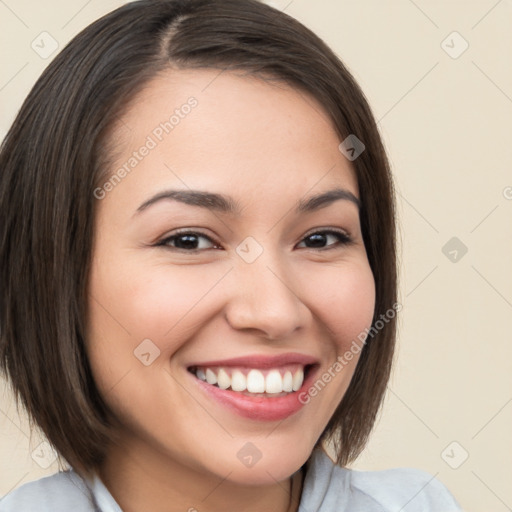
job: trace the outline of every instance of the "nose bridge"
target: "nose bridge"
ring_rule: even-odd
[[[283,255],[279,253],[279,248],[258,241],[252,237],[248,237],[236,248],[237,256],[233,276],[235,281],[228,308],[228,319],[232,327],[240,329],[258,329],[265,332],[268,337],[284,337],[298,328],[301,324],[301,301],[290,280],[290,273]]]

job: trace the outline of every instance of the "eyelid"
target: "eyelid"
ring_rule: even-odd
[[[346,229],[330,227],[320,227],[318,228],[314,228],[304,234],[301,240],[319,232],[326,233],[330,233],[332,232],[337,233],[343,235],[352,240],[352,236],[351,235]]]

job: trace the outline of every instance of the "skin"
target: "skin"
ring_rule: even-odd
[[[359,197],[357,179],[350,163],[337,148],[341,142],[327,113],[314,98],[284,84],[271,83],[246,75],[206,69],[165,72],[150,82],[126,111],[111,134],[116,150],[111,173],[124,164],[159,124],[193,95],[199,104],[120,182],[97,203],[92,272],[89,285],[90,305],[87,350],[96,384],[122,425],[120,445],[110,447],[100,477],[125,512],[147,510],[158,512],[193,510],[214,512],[228,510],[285,512],[298,510],[302,475],[297,471],[307,459],[347,388],[357,363],[357,355],[303,409],[282,421],[260,421],[244,418],[209,398],[194,382],[186,367],[195,362],[258,354],[271,355],[293,352],[315,356],[320,361],[320,377],[371,322],[375,301],[375,285],[363,242],[357,205],[342,199],[312,213],[294,214],[296,201],[339,186]],[[243,210],[238,217],[173,201],[160,201],[136,215],[137,207],[158,192],[171,188],[194,189],[233,195]],[[183,238],[158,248],[154,244],[174,234],[179,227],[198,233],[199,252],[181,252],[175,247]],[[264,251],[249,265],[235,250],[247,236],[252,236]],[[143,339],[151,339],[161,354],[147,367],[133,354]],[[253,467],[245,467],[236,454],[247,442],[253,443],[263,456]],[[346,231],[353,242],[343,246],[335,235],[327,235],[319,245],[311,244],[310,235],[331,228]],[[300,488],[293,498],[289,495],[293,475]]]

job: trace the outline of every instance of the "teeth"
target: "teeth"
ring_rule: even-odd
[[[265,391],[268,393],[281,393],[283,390],[283,383],[281,373],[277,370],[272,370],[267,374],[265,381]]]
[[[252,369],[254,370],[250,370],[247,376],[247,391],[254,393],[261,393],[265,392],[265,378],[262,373],[258,370]]]
[[[295,391],[299,390],[303,383],[304,377],[303,371],[297,371],[293,376],[292,387],[293,391]]]
[[[207,368],[205,376],[206,376],[206,380],[208,383],[213,385],[217,383],[217,377],[213,371],[208,368]]]
[[[290,371],[286,371],[284,375],[283,380],[283,391],[290,392],[293,390],[293,379],[292,374]]]
[[[217,382],[218,386],[222,389],[226,389],[231,386],[231,379],[224,369],[220,369],[217,376]]]
[[[238,370],[235,370],[232,375],[231,380],[231,389],[234,391],[245,391],[247,387],[247,380],[244,374]]]
[[[198,368],[195,373],[198,378],[212,385],[216,385],[221,389],[226,389],[231,388],[232,391],[243,392],[276,394],[287,392],[298,391],[302,386],[304,379],[304,368],[299,368],[293,373],[287,369],[283,376],[278,369],[271,369],[265,376],[262,371],[255,369],[251,369],[246,375],[241,371],[237,369],[233,370],[231,376],[223,367],[215,371],[209,368],[204,369]]]

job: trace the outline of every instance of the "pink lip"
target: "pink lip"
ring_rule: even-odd
[[[311,356],[297,353],[286,353],[281,355],[271,356],[255,355],[238,357],[225,360],[221,360],[198,362],[189,365],[189,367],[206,367],[229,366],[247,367],[257,369],[276,368],[290,364],[300,364],[304,366],[318,363],[317,359]]]
[[[298,398],[311,387],[318,369],[320,365],[315,365],[309,369],[302,386],[299,390],[280,397],[253,397],[229,390],[224,390],[199,379],[191,373],[187,372],[202,391],[222,405],[241,416],[252,420],[267,421],[277,421],[285,419],[301,410],[304,404]],[[257,358],[251,358],[250,363],[252,368],[266,368],[270,358],[259,358],[259,366],[252,366]],[[195,366],[215,366],[222,365],[227,366],[227,361],[213,361],[199,364]],[[241,366],[249,359],[243,358],[228,360],[233,366]],[[313,364],[309,362],[305,363],[296,359],[282,359],[280,364],[289,364],[293,362],[299,362],[303,364]],[[273,367],[278,367],[277,358],[271,358]],[[306,356],[301,357],[307,357],[307,361],[317,361]]]

